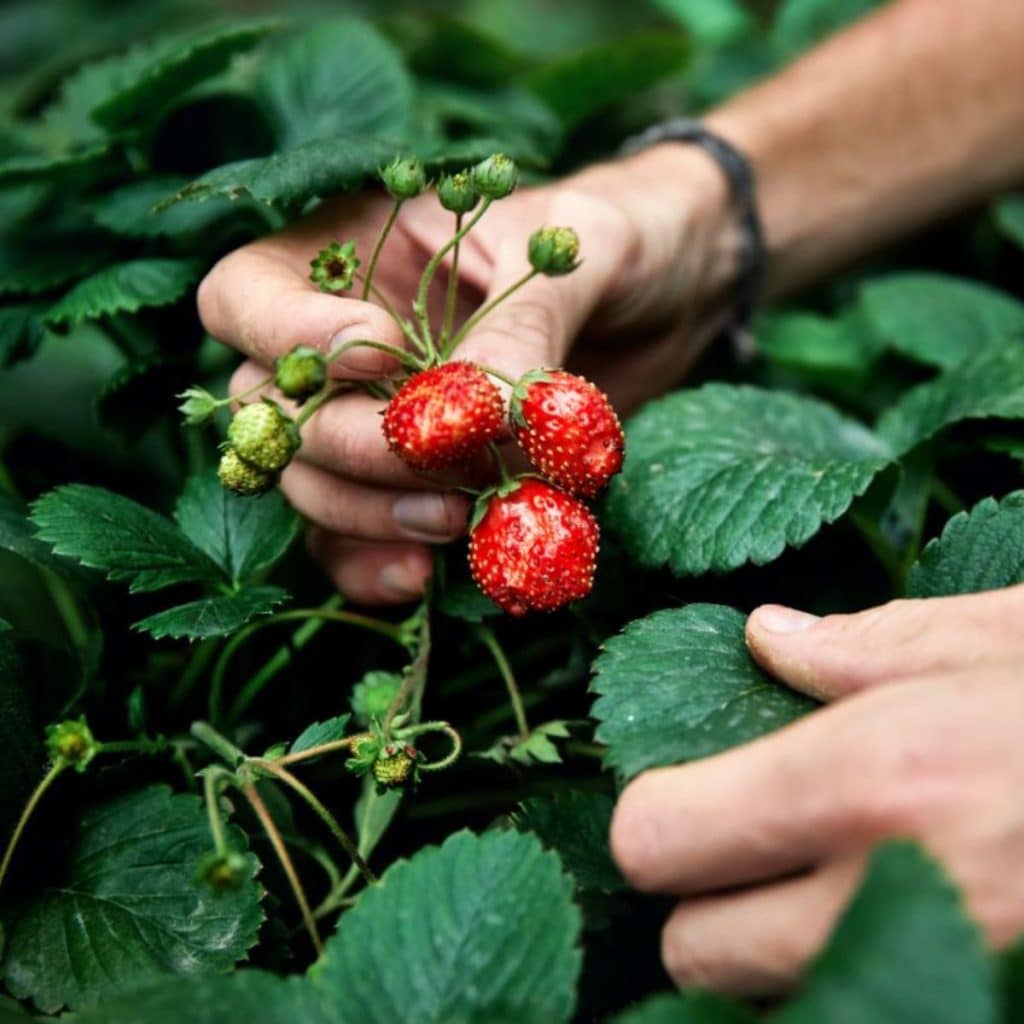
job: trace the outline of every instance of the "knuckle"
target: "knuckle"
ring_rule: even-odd
[[[687,907],[679,907],[670,917],[661,932],[661,959],[666,971],[679,988],[694,987],[713,987],[718,978],[719,968],[718,958],[713,951],[710,943],[703,941],[697,929],[691,926],[688,920]]]

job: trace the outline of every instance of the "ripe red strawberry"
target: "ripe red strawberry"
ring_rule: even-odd
[[[382,425],[389,447],[409,465],[422,470],[440,469],[453,463],[467,460],[501,433],[503,422],[503,402],[499,391],[483,371],[466,361],[453,361],[415,374],[406,381],[386,407]]]
[[[559,370],[539,370],[526,374],[516,385],[511,402],[510,419],[516,440],[543,476],[570,493],[582,497],[593,497],[605,487],[612,476],[621,470],[624,452],[624,437],[620,423],[606,396],[590,382],[581,377]]]
[[[587,595],[592,587],[599,542],[599,529],[594,516],[582,502],[536,478],[524,478],[509,492],[505,486],[486,499],[485,512],[472,528],[469,547],[469,563],[475,582],[486,595],[508,613],[519,616],[530,610],[552,610]]]

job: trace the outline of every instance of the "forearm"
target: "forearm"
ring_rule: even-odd
[[[736,97],[706,119],[709,126],[746,152],[754,162],[769,255],[766,288],[769,295],[793,290],[883,244],[1024,177],[1024,2],[1009,0],[900,0],[826,43],[772,79]]]

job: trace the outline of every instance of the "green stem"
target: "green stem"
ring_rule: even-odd
[[[462,227],[463,213],[455,213],[455,236],[457,240],[453,247],[452,263],[447,285],[442,323],[439,344],[443,352],[448,338],[450,337],[453,325],[457,292],[458,274],[458,267],[461,244],[459,236]]]
[[[258,383],[249,389],[236,395],[229,395],[222,399],[216,400],[216,407],[219,408],[230,404],[234,402],[239,402],[274,384],[276,377],[271,375]]]
[[[130,740],[120,741],[100,742],[98,752],[103,754],[126,753],[156,754],[176,749],[172,741],[161,738],[156,739]]]
[[[422,617],[418,649],[415,657],[404,673],[401,687],[389,707],[383,723],[383,733],[385,741],[390,741],[392,725],[395,719],[416,692],[422,693],[422,689],[425,684],[431,648],[429,606],[425,603],[421,611]]]
[[[421,277],[413,310],[419,323],[428,358],[436,359],[437,354],[434,348],[427,310],[427,297],[430,285],[445,255],[457,245],[475,226],[488,210],[492,200],[486,197],[477,211],[434,255],[428,263]]]
[[[199,721],[193,723],[190,730],[192,735],[214,751],[230,764],[236,766],[244,761],[247,755],[238,747],[207,723]]]
[[[850,520],[860,533],[886,571],[891,584],[896,591],[902,593],[904,586],[904,577],[903,560],[900,555],[878,528],[876,524],[862,514],[852,511],[850,515]]]
[[[371,292],[372,281],[383,246],[395,222],[404,201],[400,198],[396,198],[389,215],[377,239],[365,276],[362,300],[366,302]]]
[[[278,765],[293,764],[338,751],[351,749],[356,742],[360,740],[370,738],[370,733],[358,733],[338,740],[332,741],[273,759],[273,763]]]
[[[442,354],[444,358],[448,357],[477,325],[486,316],[518,290],[539,274],[538,270],[532,269],[494,298],[481,307],[474,315],[470,317],[445,347]]]
[[[456,730],[447,722],[428,722],[412,728],[401,731],[402,738],[413,738],[424,733],[435,732],[444,732],[452,742],[452,748],[446,756],[438,761],[421,763],[417,766],[419,770],[428,772],[444,770],[456,761],[461,754],[462,748],[462,739]]]
[[[965,506],[961,499],[944,481],[937,477],[933,477],[931,485],[932,497],[941,508],[950,515],[954,515],[964,510]]]
[[[223,855],[229,852],[225,827],[220,808],[221,783],[230,777],[230,773],[223,769],[217,770],[219,766],[212,766],[204,776],[204,796],[214,848],[219,855]]]
[[[0,887],[5,878],[16,848],[27,824],[39,803],[51,785],[66,767],[67,763],[63,760],[57,760],[50,768],[31,795],[17,823],[5,850],[2,862],[0,862]]]
[[[295,420],[295,428],[300,429],[321,408],[330,401],[351,388],[349,384],[341,384],[331,388],[326,388],[309,400],[304,406]]]
[[[518,382],[514,380],[504,373],[490,366],[477,363],[476,366],[485,373],[498,379],[514,389]]]
[[[266,760],[259,759],[252,762],[259,767],[268,772],[299,795],[327,827],[351,860],[356,865],[369,885],[377,882],[377,877],[359,853],[356,845],[327,808],[305,784],[277,763]]]
[[[417,350],[424,352],[423,344],[410,322],[401,316],[383,293],[373,285],[370,290],[371,295],[392,319],[402,332],[405,337],[411,341]],[[356,274],[355,279],[359,281],[365,281],[364,275]]]
[[[386,352],[409,368],[415,370],[422,369],[422,364],[416,357],[404,350],[388,344],[365,339],[357,339],[345,343],[329,353],[326,361],[328,365],[333,362],[345,352],[356,347],[366,347]]]
[[[487,626],[479,625],[476,630],[479,638],[491,654],[506,687],[513,710],[520,737],[525,740],[530,736],[530,730],[521,694],[518,687],[510,664],[493,631]]]
[[[168,703],[172,707],[178,706],[190,693],[220,645],[220,638],[209,638],[199,645],[180,678],[170,695]]]
[[[487,446],[499,469],[501,485],[506,485],[512,483],[512,478],[508,470],[507,466],[498,446],[494,442],[489,442]]]

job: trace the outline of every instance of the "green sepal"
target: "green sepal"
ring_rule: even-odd
[[[524,480],[536,475],[534,474],[525,474],[523,475],[505,480],[496,485],[481,492],[474,504],[468,527],[469,533],[473,532],[480,523],[486,514],[490,500],[494,497],[506,497],[518,490]]]
[[[311,262],[310,280],[323,292],[336,293],[348,290],[352,287],[354,275],[361,262],[356,255],[356,244],[354,240],[350,240],[343,244],[335,241],[319,252]]]
[[[194,385],[175,397],[182,400],[177,409],[184,418],[185,424],[189,426],[198,426],[208,421],[214,414],[221,403],[205,389]]]
[[[92,760],[100,751],[100,745],[95,739],[83,715],[76,720],[68,720],[47,726],[46,731],[46,744],[48,752],[54,763],[62,763],[72,767],[78,772],[84,772]]]
[[[541,382],[550,383],[552,379],[550,375],[551,369],[539,368],[527,372],[516,382],[510,398],[509,413],[510,422],[516,427],[526,427],[527,423],[522,413],[522,403],[526,398],[530,387],[535,383]]]

